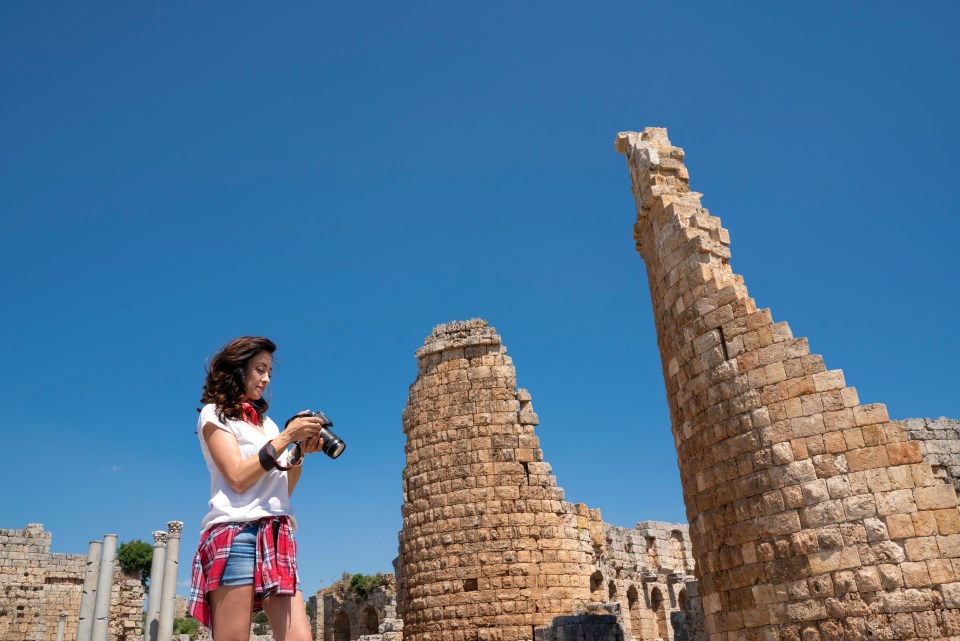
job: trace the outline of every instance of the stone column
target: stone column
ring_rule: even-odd
[[[56,641],[64,641],[64,637],[65,625],[67,615],[64,611],[58,614],[58,623],[56,637]]]
[[[146,641],[157,641],[161,598],[165,560],[167,547],[167,533],[163,531],[153,531],[154,546],[151,565],[146,623],[144,632]]]
[[[91,641],[96,593],[99,574],[102,545],[102,541],[89,541],[86,563],[77,632],[77,641]]]
[[[811,353],[806,338],[795,338],[785,322],[774,322],[770,309],[758,309],[740,276],[731,271],[730,233],[701,204],[701,194],[691,191],[683,150],[672,145],[664,128],[618,134],[616,149],[626,156],[636,203],[634,239],[646,267],[705,620],[711,640],[930,639],[960,636],[960,519],[955,488],[935,477],[917,442],[909,442],[902,425],[889,419],[883,404],[862,405],[840,370],[828,370],[820,356]],[[822,287],[850,288],[840,275]],[[827,153],[812,159],[811,169],[830,155],[828,139],[823,141]],[[815,260],[815,247],[808,256],[783,257],[787,260]]]
[[[157,641],[171,641],[175,609],[179,547],[180,539],[183,523],[178,521],[169,521],[168,525],[167,546],[166,556],[164,564],[162,588],[160,602]]]
[[[114,572],[117,537],[117,534],[105,534],[102,549],[97,584],[92,631],[91,637],[92,641],[106,641],[107,639]]]

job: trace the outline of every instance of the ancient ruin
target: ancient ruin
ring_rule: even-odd
[[[312,633],[314,641],[348,641],[362,637],[371,641],[401,641],[403,637],[403,622],[397,615],[395,575],[385,573],[383,584],[375,588],[361,598],[346,591],[338,592],[328,588],[317,591],[308,602]]]
[[[51,535],[39,524],[30,524],[21,530],[0,528],[0,641],[53,641],[60,635],[71,641],[77,638],[81,598],[88,561],[87,554],[50,554]],[[110,614],[106,633],[108,638],[122,641],[140,634],[144,591],[139,576],[127,575],[118,566],[111,571],[109,609]]]
[[[145,593],[138,570],[135,575],[124,572],[115,561],[117,536],[108,533],[102,541],[91,541],[86,555],[50,554],[51,533],[45,532],[41,524],[30,524],[23,530],[0,530],[0,641],[40,641],[57,639],[75,641],[144,641],[144,617]],[[181,521],[170,521],[167,532],[154,532],[154,552],[150,588],[151,602],[159,603],[163,576],[167,576],[171,591],[175,596],[177,553]],[[147,631],[147,641],[155,641],[165,628],[170,639],[174,615],[172,599],[168,613],[157,613]],[[174,543],[169,554],[164,554],[164,548],[171,539]]]
[[[361,598],[321,590],[311,600],[313,637],[318,641],[633,641],[831,641],[923,639],[960,639],[960,422],[944,418],[891,421],[883,404],[861,405],[856,390],[766,309],[758,309],[730,265],[729,234],[690,189],[682,149],[672,146],[663,128],[618,134],[615,148],[626,157],[637,207],[634,239],[646,266],[689,525],[648,521],[626,529],[602,522],[600,511],[568,502],[540,448],[530,393],[517,386],[516,370],[497,332],[480,318],[437,326],[417,351],[418,371],[403,413],[406,459],[396,576]],[[21,530],[0,530],[0,641],[88,639],[95,633],[118,641],[139,639],[144,596],[138,577],[125,576],[113,563],[115,536],[92,542],[87,555],[49,554],[51,535],[34,523]],[[180,522],[169,522],[169,533],[156,532],[146,641],[168,640],[170,620],[186,606],[175,594]]]
[[[730,269],[729,233],[700,205],[700,195],[690,190],[683,150],[671,144],[664,128],[618,134],[615,148],[626,157],[637,207],[634,237],[647,272],[707,631],[713,641],[943,638],[960,635],[960,515],[954,486],[937,477],[922,456],[920,441],[910,441],[902,423],[889,420],[884,405],[862,405],[840,370],[827,370],[821,357],[810,353],[806,338],[794,338],[785,322],[774,322],[769,310],[758,309],[739,276]]]
[[[407,462],[404,472],[403,526],[397,562],[398,608],[406,641],[565,639],[563,629],[597,623],[563,618],[583,614],[601,603],[613,603],[622,614],[615,625],[631,638],[672,638],[670,613],[679,611],[686,598],[684,583],[692,579],[694,566],[686,525],[645,522],[630,530],[603,524],[599,511],[567,502],[541,452],[533,427],[538,423],[528,391],[516,387],[516,371],[496,331],[481,319],[438,325],[417,352],[419,371],[403,415]]]

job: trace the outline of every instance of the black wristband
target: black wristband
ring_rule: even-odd
[[[272,445],[272,443],[268,442],[259,451],[258,455],[260,464],[265,471],[269,471],[277,467],[276,454],[275,448]]]

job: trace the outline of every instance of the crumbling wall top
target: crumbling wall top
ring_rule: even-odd
[[[431,335],[425,339],[424,346],[418,349],[415,354],[418,359],[436,353],[450,349],[484,345],[497,346],[501,345],[501,339],[494,328],[489,325],[485,319],[475,318],[464,321],[456,321],[438,325],[433,329]]]
[[[626,154],[629,148],[640,146],[655,147],[672,147],[666,128],[648,127],[641,132],[618,132],[615,142],[615,147],[618,154]]]

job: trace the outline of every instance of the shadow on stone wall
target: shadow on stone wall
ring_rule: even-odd
[[[535,630],[535,641],[581,641],[585,639],[592,641],[625,641],[627,638],[624,632],[622,613],[619,603],[596,603],[587,605],[585,612],[568,616],[555,617],[550,628]]]

